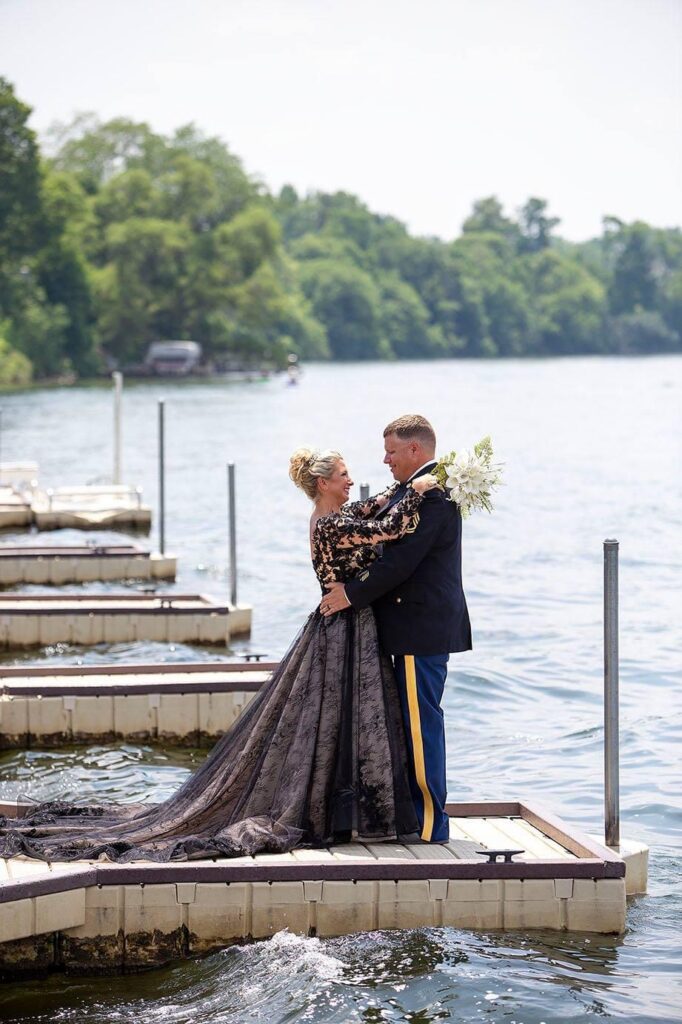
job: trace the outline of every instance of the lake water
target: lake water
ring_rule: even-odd
[[[299,387],[286,387],[281,379],[252,383],[129,384],[124,393],[124,481],[143,485],[146,498],[156,506],[156,399],[166,397],[168,547],[180,556],[177,589],[227,595],[226,462],[238,465],[239,598],[254,605],[253,638],[234,647],[280,657],[318,597],[307,542],[308,502],[287,478],[288,455],[301,442],[341,449],[355,478],[378,489],[390,481],[382,461],[382,427],[396,415],[417,410],[433,419],[442,452],[491,434],[506,473],[492,517],[479,513],[464,524],[464,576],[474,632],[474,651],[452,657],[444,705],[448,740],[448,781],[451,800],[537,798],[571,822],[597,834],[602,829],[602,540],[615,536],[621,543],[621,801],[623,833],[651,846],[650,892],[629,902],[627,933],[620,938],[531,932],[478,934],[450,929],[381,932],[326,941],[281,934],[269,942],[242,946],[143,976],[94,980],[56,977],[1,989],[0,1010],[8,1020],[112,1024],[121,1020],[245,1024],[249,1022],[445,1021],[527,1024],[622,1020],[636,1024],[681,1021],[682,781],[680,766],[682,643],[682,357],[645,359],[572,359],[531,362],[441,362],[307,367]],[[39,459],[44,485],[80,483],[111,473],[112,398],[108,389],[82,387],[2,396],[2,459]],[[178,786],[204,753],[126,746],[0,754],[1,795],[131,800],[162,798]],[[58,646],[4,662],[142,661],[216,657],[215,650],[138,643],[86,650]],[[49,539],[82,542],[83,534],[63,530]],[[98,533],[97,540],[116,540],[120,535]]]

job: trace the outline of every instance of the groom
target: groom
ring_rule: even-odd
[[[457,506],[439,489],[425,493],[415,531],[384,546],[383,555],[356,579],[328,586],[329,593],[321,603],[326,616],[352,605],[357,610],[372,604],[382,649],[393,657],[408,741],[411,786],[423,842],[442,843],[449,839],[449,822],[445,810],[446,795],[446,758],[443,713],[440,705],[444,689],[449,653],[471,649],[471,630],[461,577],[461,517]],[[385,462],[400,486],[380,517],[403,497],[410,481],[435,469],[436,437],[430,422],[420,415],[407,415],[390,422],[384,431]]]

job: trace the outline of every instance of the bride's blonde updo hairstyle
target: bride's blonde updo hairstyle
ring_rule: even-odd
[[[303,490],[306,495],[314,502],[318,496],[317,479],[322,478],[329,480],[342,456],[338,452],[330,450],[323,451],[306,447],[301,447],[294,452],[290,459],[289,476],[296,486]]]

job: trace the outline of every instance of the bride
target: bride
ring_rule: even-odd
[[[325,619],[318,609],[312,612],[275,672],[201,766],[168,800],[158,805],[78,806],[63,802],[43,803],[19,820],[0,818],[0,856],[24,855],[51,861],[97,858],[119,861],[146,860],[163,861],[287,851],[299,845],[316,846],[356,839],[378,841],[417,831],[418,825],[410,794],[407,770],[407,750],[397,690],[390,661],[379,649],[373,611],[348,609]],[[314,503],[309,527],[312,564],[323,592],[326,584],[358,576],[379,554],[379,545],[399,538],[416,527],[423,493],[438,484],[432,475],[421,476],[380,520],[376,517],[392,497],[395,487],[365,501],[347,503],[353,481],[340,453],[299,448],[290,459],[290,478]]]

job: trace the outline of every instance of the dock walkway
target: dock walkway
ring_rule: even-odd
[[[133,544],[109,545],[0,545],[0,588],[21,583],[58,586],[69,583],[122,580],[127,579],[175,579],[177,566],[177,556],[152,553]]]
[[[226,645],[232,636],[249,636],[251,627],[251,607],[244,605],[217,604],[207,595],[172,594],[148,594],[46,595],[40,594],[0,595],[0,647],[8,649],[66,643],[78,645],[87,645],[145,640],[164,642],[189,642]]]
[[[30,498],[12,486],[0,486],[0,529],[8,530],[20,527],[29,527],[33,521],[33,514],[30,503]]]
[[[190,746],[211,746],[233,723],[277,665],[273,662],[193,662],[150,665],[133,665],[14,667],[0,669],[0,749],[54,747],[84,743],[104,743],[119,740],[169,743]]]
[[[76,487],[61,487],[47,490],[35,489],[31,496],[31,508],[34,521],[39,530],[49,530],[62,528],[93,529],[127,527],[142,530],[149,530],[151,523],[151,508],[142,503],[142,493],[140,488],[124,485],[85,485]]]
[[[267,937],[284,928],[303,935],[333,936],[377,929],[447,926],[485,930],[534,928],[617,933],[624,931],[626,906],[626,862],[618,855],[539,808],[521,802],[448,804],[452,838],[447,846],[357,842],[321,849],[303,849],[284,854],[167,864],[139,862],[124,865],[96,862],[47,865],[21,857],[0,862],[0,969],[7,977],[52,969],[81,973],[132,971],[199,954],[236,942]],[[486,850],[522,850],[511,862],[493,861]],[[0,811],[10,817],[23,813],[23,807],[5,805]]]

